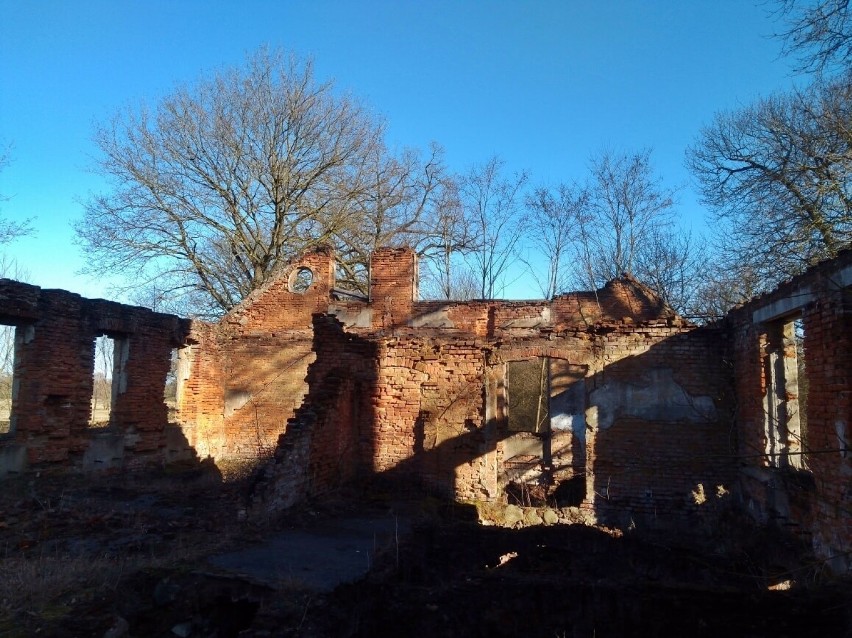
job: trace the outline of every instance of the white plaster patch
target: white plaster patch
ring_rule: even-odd
[[[409,322],[409,326],[416,328],[454,328],[455,326],[449,317],[446,307],[414,317]]]
[[[224,417],[231,417],[235,412],[241,408],[250,400],[252,396],[249,392],[241,390],[229,390],[225,392],[224,411]]]
[[[501,325],[502,329],[519,328],[534,328],[547,326],[551,325],[551,311],[549,306],[543,306],[539,315],[531,317],[523,317],[510,320]]]
[[[334,317],[346,327],[351,328],[368,328],[372,327],[373,312],[371,308],[351,308],[344,306],[329,305],[327,313]]]
[[[616,417],[620,415],[630,416],[650,421],[686,421],[696,423],[704,422],[716,418],[716,409],[711,396],[691,396],[673,379],[673,369],[650,369],[637,384],[615,381],[609,381],[591,393],[590,402],[597,407],[597,426],[601,429],[606,429],[612,426]]]

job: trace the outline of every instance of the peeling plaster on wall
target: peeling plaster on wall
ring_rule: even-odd
[[[409,322],[409,326],[415,328],[453,328],[456,326],[449,317],[448,311],[445,307],[441,309],[418,316],[412,318]]]
[[[225,394],[224,415],[227,417],[231,416],[238,410],[251,400],[252,396],[249,392],[238,390],[228,390]]]
[[[328,308],[328,314],[335,317],[345,326],[351,328],[371,328],[373,319],[373,313],[371,308],[357,307],[353,308],[343,305],[338,305],[330,304]]]
[[[519,328],[537,328],[552,325],[551,316],[551,310],[549,306],[544,306],[539,315],[531,317],[521,317],[507,321],[500,325],[504,329]]]
[[[640,383],[636,384],[611,380],[591,393],[590,402],[597,407],[596,419],[588,419],[597,423],[597,428],[604,429],[611,427],[617,416],[624,415],[639,418],[644,420],[704,422],[716,418],[716,409],[711,396],[691,396],[674,379],[672,369],[653,369],[642,375]]]

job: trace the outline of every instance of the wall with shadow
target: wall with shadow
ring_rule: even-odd
[[[762,523],[776,525],[798,535],[812,545],[815,553],[836,573],[852,573],[852,417],[852,250],[845,250],[832,260],[824,261],[772,291],[732,311],[727,319],[731,332],[730,348],[738,400],[737,415],[740,466],[739,481],[743,509]],[[777,336],[794,321],[800,345],[784,344],[779,356]],[[794,383],[785,379],[784,365],[792,367]],[[770,411],[770,401],[781,407]],[[796,417],[789,428],[788,415]],[[778,358],[788,360],[779,368]]]
[[[546,489],[555,496],[564,482],[562,498],[595,510],[602,521],[615,526],[687,526],[726,500],[735,476],[731,420],[732,404],[730,371],[724,359],[724,331],[711,328],[691,329],[659,322],[640,325],[626,324],[501,342],[420,331],[381,336],[351,335],[331,316],[314,316],[316,361],[309,367],[307,399],[281,437],[274,462],[267,470],[254,500],[265,510],[285,508],[302,499],[365,483],[373,489],[418,490],[462,501],[498,501],[507,499],[509,443],[515,435],[507,426],[506,361],[545,356],[561,360],[568,375],[556,392],[555,403],[578,418],[569,431],[557,432],[541,446],[550,452]],[[554,459],[570,465],[554,482]]]
[[[587,460],[588,498],[602,522],[616,527],[689,528],[700,522],[710,524],[717,511],[730,505],[730,494],[736,483],[736,443],[733,419],[734,403],[731,372],[724,355],[725,334],[720,328],[701,328],[682,334],[673,335],[649,346],[645,351],[611,361],[587,380]],[[608,337],[607,349],[618,351],[623,337],[613,334]]]
[[[371,399],[375,392],[377,344],[348,333],[334,317],[317,313],[313,318],[314,331],[313,348],[317,358],[309,366],[306,380],[309,391],[280,436],[272,459],[259,472],[251,496],[255,512],[269,513],[285,509],[306,499],[327,494],[354,484],[362,476],[370,473],[373,452],[374,408]]]

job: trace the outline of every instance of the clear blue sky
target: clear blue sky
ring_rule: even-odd
[[[0,174],[0,193],[12,199],[0,204],[0,213],[11,219],[35,217],[36,235],[7,248],[38,286],[65,288],[89,296],[109,296],[105,280],[94,281],[75,274],[84,260],[73,240],[71,223],[81,215],[80,199],[104,186],[88,169],[94,150],[90,140],[93,123],[109,117],[117,108],[155,98],[217,67],[237,63],[262,44],[313,56],[319,78],[334,78],[338,87],[358,95],[389,120],[392,143],[424,147],[433,139],[444,146],[450,167],[459,171],[496,153],[513,169],[528,169],[534,184],[584,179],[589,156],[604,147],[628,151],[652,147],[655,166],[669,186],[682,186],[679,209],[685,222],[701,232],[707,215],[696,199],[683,165],[684,151],[716,111],[735,108],[794,82],[789,61],[779,57],[780,43],[769,36],[781,27],[770,14],[771,0],[678,0],[380,1],[51,0],[0,0],[0,141],[13,144],[13,163]],[[535,296],[535,290],[512,290],[514,296]]]

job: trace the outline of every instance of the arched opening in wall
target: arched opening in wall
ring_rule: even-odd
[[[0,324],[0,436],[14,433],[14,422],[13,405],[17,389],[18,380],[16,375],[19,358],[19,348],[25,328],[18,328],[14,325]]]
[[[290,291],[299,294],[304,294],[310,287],[313,283],[314,279],[313,271],[307,267],[299,267],[292,272],[289,278],[288,285]]]
[[[174,423],[177,419],[178,382],[179,378],[178,371],[178,362],[179,360],[177,347],[170,350],[170,360],[169,369],[165,379],[163,400],[168,410],[168,423]]]
[[[126,388],[126,367],[128,352],[128,341],[124,338],[109,335],[104,333],[94,339],[93,384],[89,427],[105,427],[110,425],[113,420],[113,412],[118,395],[123,393]]]

